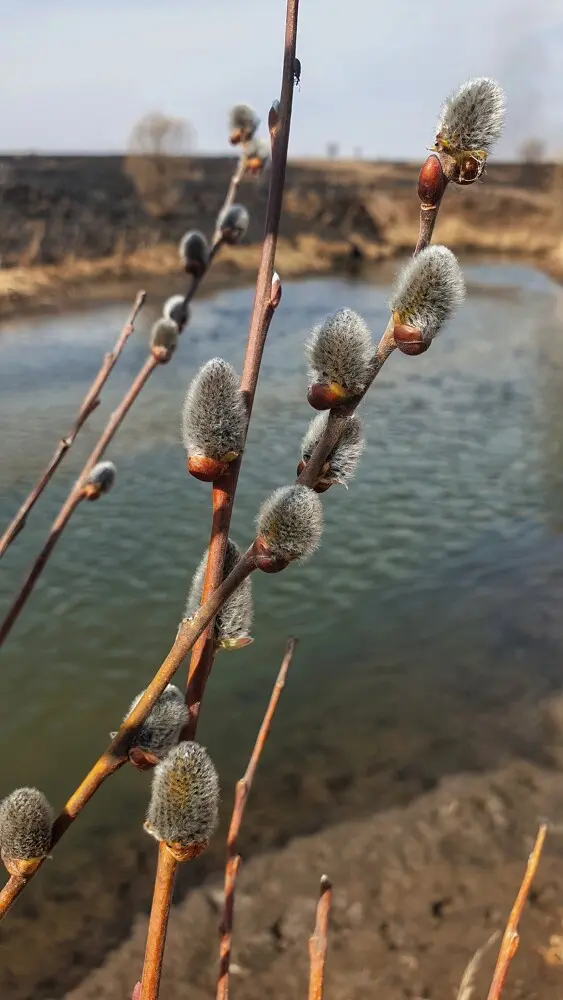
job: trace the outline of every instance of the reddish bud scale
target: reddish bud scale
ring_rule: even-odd
[[[159,364],[165,364],[169,362],[172,356],[173,352],[171,349],[161,345],[153,345],[150,349],[155,360]]]
[[[159,762],[159,758],[154,754],[149,751],[137,747],[133,747],[129,752],[128,758],[130,763],[137,769],[143,771],[149,770],[155,767]]]
[[[316,482],[312,488],[318,495],[325,492],[334,484],[320,478]],[[297,471],[298,478],[306,467],[305,461],[301,460],[298,465]],[[327,462],[323,468],[323,472],[328,472],[330,467]]]
[[[29,878],[36,872],[44,858],[24,859],[18,859],[10,858],[2,853],[2,861],[9,874],[16,877],[21,877],[25,879]]]
[[[425,341],[422,337],[421,331],[417,328],[408,324],[396,324],[393,329],[393,335],[397,348],[405,354],[412,356],[419,355],[428,350],[430,343]]]
[[[83,488],[83,495],[85,499],[89,501],[93,501],[97,500],[101,496],[102,490],[101,485],[96,483],[87,483]]]
[[[310,386],[307,395],[308,401],[312,407],[318,410],[324,410],[333,408],[338,406],[345,402],[350,398],[342,386],[335,382],[328,383],[330,384],[315,383]]]
[[[199,278],[203,276],[207,267],[206,263],[196,259],[191,259],[185,262],[185,272],[190,275],[194,276],[195,278]]]
[[[288,566],[290,561],[282,557],[273,555],[267,542],[263,537],[258,536],[253,545],[253,553],[256,566],[262,571],[270,574],[280,572]]]
[[[421,201],[424,205],[435,206],[439,204],[447,184],[447,179],[444,173],[439,157],[433,153],[427,159],[421,168],[419,175],[418,186],[418,194]]]
[[[204,456],[196,456],[188,457],[187,466],[189,473],[197,479],[203,482],[214,482],[227,472],[229,462],[223,461]]]
[[[272,307],[275,309],[277,308],[281,300],[282,294],[282,287],[281,282],[278,277],[274,277],[272,284],[272,289],[270,301]]]

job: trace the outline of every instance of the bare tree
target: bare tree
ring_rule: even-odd
[[[164,216],[171,212],[179,202],[181,195],[181,185],[179,179],[178,160],[193,152],[195,145],[195,132],[189,122],[183,118],[171,117],[158,112],[146,114],[134,127],[129,139],[127,156],[124,165],[125,172],[131,179],[146,209],[151,215]]]
[[[519,150],[519,156],[522,162],[526,164],[536,164],[544,161],[546,152],[546,145],[544,140],[537,138],[530,138],[521,143]]]

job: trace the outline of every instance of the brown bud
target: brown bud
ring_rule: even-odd
[[[166,847],[177,861],[181,863],[195,859],[206,850],[209,844],[209,839],[202,842],[191,844],[186,847],[179,843],[166,843]]]
[[[248,172],[254,175],[258,175],[261,171],[265,162],[261,158],[256,156],[252,156],[247,159],[246,164],[246,168]]]
[[[393,334],[396,345],[402,352],[408,355],[419,355],[425,352],[431,344],[424,340],[419,329],[409,324],[396,324],[393,329]]]
[[[330,409],[339,406],[350,398],[347,394],[344,388],[334,381],[328,384],[315,383],[309,387],[307,398],[311,406],[318,410]]]
[[[299,477],[305,468],[306,464],[304,460],[301,460],[298,465],[297,468],[297,476]]]
[[[189,473],[197,479],[204,482],[214,482],[222,476],[227,471],[229,463],[227,461],[223,461],[205,456],[197,455],[188,457],[187,466]]]
[[[7,857],[2,853],[2,860],[6,869],[10,875],[27,879],[34,874],[41,864],[44,858],[25,859],[16,859]]]
[[[323,493],[330,489],[333,483],[319,478],[313,487],[314,492],[318,494],[322,494]]]
[[[465,185],[472,184],[480,178],[483,172],[485,165],[485,158],[479,155],[474,155],[469,152],[464,152],[453,154],[446,152],[441,152],[440,157],[444,173],[448,180],[459,185]]]
[[[153,345],[151,348],[151,352],[155,360],[160,364],[165,364],[169,362],[175,349],[162,345]]]
[[[278,274],[275,271],[272,278],[272,285],[270,301],[271,306],[275,309],[277,308],[281,300],[282,294],[282,285]]]
[[[272,555],[269,545],[264,538],[258,535],[253,545],[253,553],[256,566],[265,573],[275,573],[279,572],[287,567],[290,561],[281,557]]]
[[[242,137],[242,130],[239,128],[232,130],[229,139],[231,145],[237,145],[241,143]]]
[[[142,771],[150,770],[156,766],[159,762],[159,758],[154,754],[149,751],[136,747],[134,747],[129,751],[128,758],[131,764],[136,768]]]
[[[427,159],[421,168],[419,175],[418,186],[418,194],[421,201],[424,205],[434,206],[438,205],[444,192],[447,183],[447,179],[444,173],[438,156],[432,153]]]

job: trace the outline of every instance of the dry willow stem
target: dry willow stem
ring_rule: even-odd
[[[240,387],[244,396],[247,413],[246,431],[249,424],[265,342],[271,321],[279,300],[279,288],[273,289],[272,283],[285,179],[293,94],[298,10],[299,0],[287,0],[284,57],[279,117],[271,128],[272,162],[264,237],[257,279],[255,296]],[[232,512],[242,457],[233,462],[226,474],[212,486],[212,525],[207,565],[202,596],[202,606],[216,592],[223,578],[223,569]],[[214,660],[214,617],[193,649],[187,683],[186,698],[190,714],[186,734],[188,739],[195,739],[202,697]],[[154,948],[147,938],[147,952],[153,952],[144,966],[140,995],[141,1000],[157,1000],[168,917],[173,887],[173,876],[164,881],[163,891],[168,897],[159,896],[158,905],[148,933],[156,935]],[[231,183],[226,202],[232,201],[247,164],[242,156],[239,168]],[[163,865],[161,844],[157,877]]]
[[[26,517],[47,484],[87,418],[99,404],[99,394],[122,351],[126,341],[133,331],[133,324],[146,298],[144,290],[138,294],[133,310],[112,352],[107,355],[101,368],[84,400],[72,430],[60,444],[42,478],[22,506],[0,541],[0,558],[7,547],[24,526]],[[4,641],[18,617],[62,532],[83,496],[78,487],[80,476],[50,529],[49,535],[0,628],[0,647]],[[151,355],[127,394],[110,419],[82,472],[82,478],[102,456],[140,390],[156,365]],[[221,233],[216,230],[205,270],[202,275],[194,276],[184,299],[186,306],[191,302],[223,243]],[[231,179],[223,210],[232,204],[246,167],[246,158],[242,156]],[[135,389],[138,382],[142,383]],[[115,423],[118,412],[119,418]]]
[[[544,823],[540,825],[533,849],[529,857],[522,883],[511,911],[503,937],[487,1000],[499,1000],[507,975],[510,963],[518,948],[519,942],[518,924],[534,878],[538,867],[547,831],[547,824]]]
[[[173,889],[178,863],[176,859],[165,843],[159,843],[157,870],[147,936],[146,948],[141,982],[137,1000],[158,1000],[164,951],[169,914],[172,902]]]
[[[237,166],[232,176],[223,205],[217,217],[219,219],[226,213],[233,204],[238,191],[239,186],[244,176],[247,165],[247,158],[243,150],[240,156]],[[221,239],[221,231],[217,226],[213,235],[212,248],[220,243]]]
[[[59,443],[50,461],[36,484],[30,492],[0,539],[0,559],[25,525],[27,517],[48,484],[56,470],[71,447],[84,424],[100,403],[100,393],[120,356],[125,345],[134,330],[134,324],[146,298],[146,292],[139,291],[129,317],[120,334],[112,350],[105,355],[101,366],[85,396],[72,426],[68,433]]]
[[[272,149],[272,162],[264,237],[240,388],[245,400],[249,424],[267,332],[280,297],[272,290],[272,283],[284,188],[292,108],[299,0],[287,0],[283,71],[279,112],[270,123],[270,134]],[[221,582],[232,512],[242,458],[241,456],[230,465],[228,472],[213,484],[213,515],[208,560],[201,602],[205,602]],[[213,625],[213,621],[194,649],[190,664],[186,696],[190,714],[187,735],[192,740],[196,733],[201,701],[214,659]]]
[[[127,761],[129,749],[135,733],[193,647],[195,642],[225,602],[234,592],[247,576],[256,569],[252,545],[243,555],[232,571],[210,598],[191,619],[183,619],[172,647],[162,664],[136,705],[123,722],[118,732],[68,801],[56,820],[53,829],[51,848],[55,846],[83,808],[105,780]],[[25,880],[11,877],[0,894],[0,920],[30,879],[41,866],[42,861]]]
[[[0,626],[0,646],[3,644],[22,610],[66,525],[76,508],[87,495],[83,485],[84,479],[101,458],[150,375],[160,363],[151,352],[146,359],[126,394],[112,414],[84,466],[79,476],[52,524],[46,540],[30,569],[4,620]]]
[[[297,642],[296,638],[288,641],[285,655],[245,773],[236,785],[234,806],[227,839],[227,859],[225,873],[225,896],[223,917],[221,925],[220,956],[220,963],[216,998],[220,1000],[228,1000],[229,990],[229,973],[231,954],[236,880],[241,860],[237,847],[237,841],[241,826],[247,801],[262,752],[270,730],[271,723],[284,687]]]
[[[322,1000],[324,988],[324,977],[327,949],[327,931],[332,899],[332,883],[324,874],[321,878],[319,900],[317,905],[315,929],[309,941],[310,972],[308,1000]]]

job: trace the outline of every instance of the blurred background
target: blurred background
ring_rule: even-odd
[[[234,540],[248,544],[259,503],[273,488],[293,479],[309,419],[304,343],[313,326],[344,305],[359,311],[377,339],[387,323],[389,293],[399,267],[413,251],[418,223],[417,175],[444,99],[470,76],[493,75],[507,92],[508,124],[481,183],[447,191],[435,236],[458,254],[468,284],[468,301],[424,357],[392,356],[362,409],[368,447],[349,492],[335,488],[325,498],[327,525],[321,550],[307,565],[255,583],[255,644],[238,652],[219,654],[202,713],[201,737],[218,766],[223,788],[222,833],[289,634],[302,640],[250,801],[242,841],[245,858],[297,847],[345,822],[347,857],[358,857],[361,823],[396,823],[453,777],[479,834],[470,851],[456,853],[453,878],[462,881],[468,864],[491,865],[488,814],[494,772],[500,789],[509,787],[508,768],[525,764],[537,788],[560,768],[563,565],[563,113],[563,8],[560,1],[435,3],[301,0],[298,53],[303,68],[295,101],[277,265],[284,295],[268,340],[233,521]],[[150,327],[167,296],[185,289],[176,243],[189,227],[211,233],[237,159],[228,142],[228,111],[235,102],[249,102],[264,121],[281,82],[284,0],[176,0],[85,3],[1,0],[0,81],[3,98],[0,139],[0,530],[7,524],[67,428],[103,356],[111,348],[139,286],[149,289],[148,303],[93,417],[0,567],[0,611],[3,615],[93,443],[145,357]],[[118,464],[117,488],[101,503],[78,510],[0,656],[0,797],[17,785],[38,785],[59,808],[168,650],[208,536],[209,490],[186,476],[179,415],[185,390],[202,363],[218,354],[242,369],[268,189],[268,169],[242,182],[239,195],[252,217],[244,244],[220,252],[172,362],[153,376],[106,455]],[[126,993],[112,964],[101,980],[88,977],[114,950],[126,984],[136,978],[135,930],[151,903],[155,846],[142,832],[147,777],[126,768],[105,785],[0,928],[1,1000],[109,1000]],[[401,952],[405,989],[385,996],[451,996],[428,990],[404,940],[389,948],[377,876],[371,870],[362,877],[373,897],[372,932],[384,943],[390,967]],[[519,833],[532,815],[525,796],[504,794],[506,843],[497,845],[494,871],[525,854]],[[180,873],[177,901],[221,869],[225,841],[219,835],[207,854]],[[427,868],[425,911],[433,915],[453,849],[440,841]],[[198,988],[214,975],[215,938],[185,971]],[[487,937],[506,900],[471,913],[472,927]],[[563,887],[561,872],[544,911],[552,932]],[[464,967],[445,950],[433,959],[459,980]],[[261,956],[253,984],[266,989],[258,973],[272,965]],[[252,1000],[252,983],[241,980],[240,996]],[[524,967],[535,990],[537,968]]]

